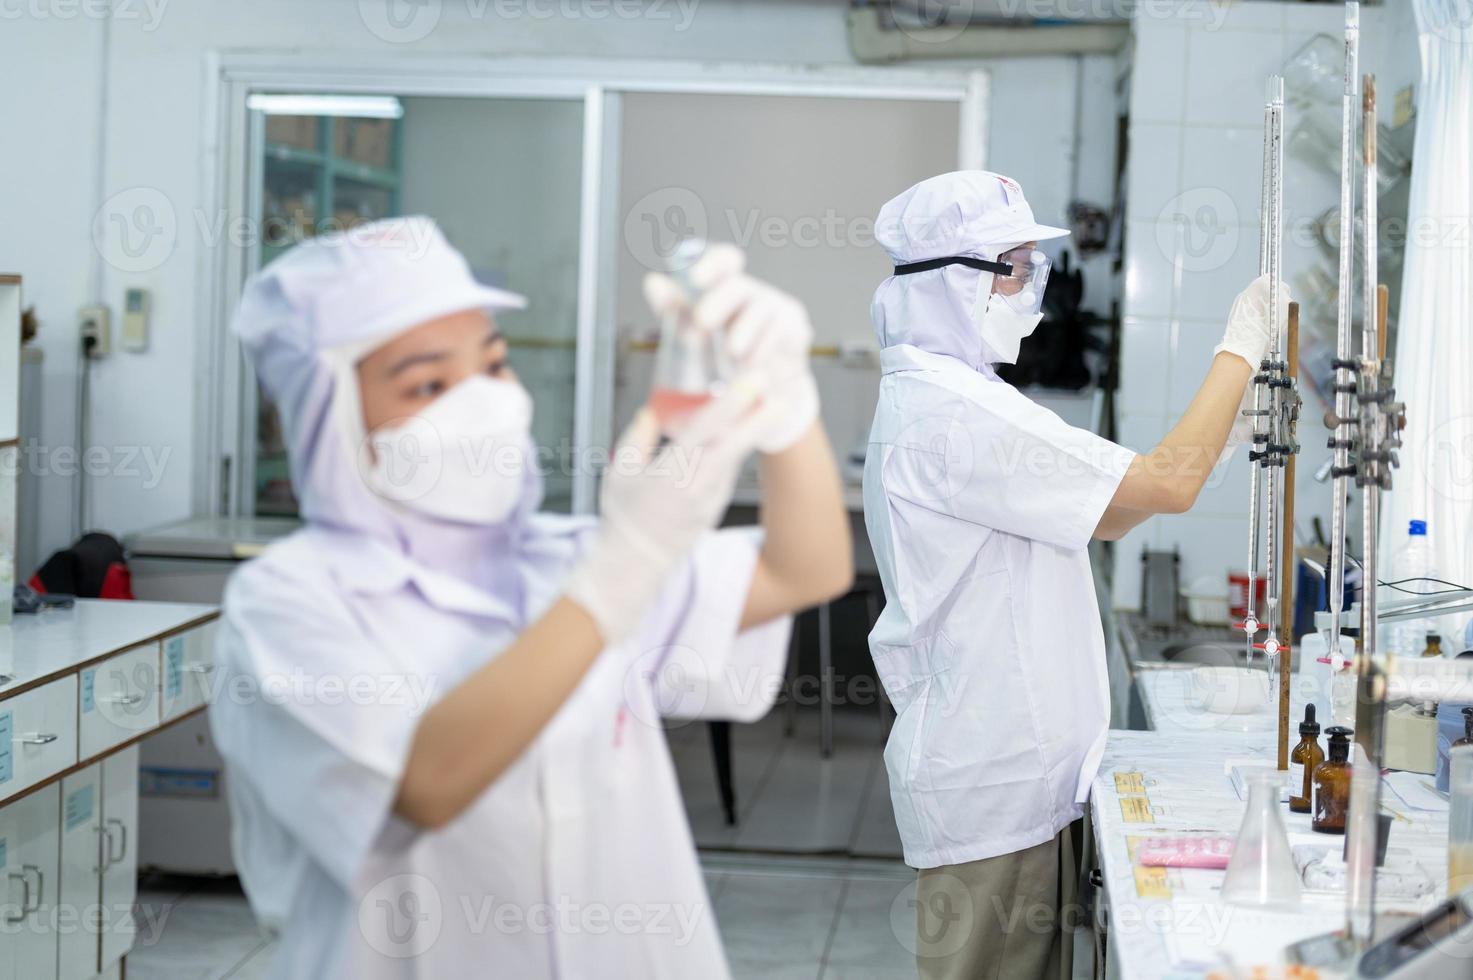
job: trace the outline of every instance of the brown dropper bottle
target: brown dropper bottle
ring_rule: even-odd
[[[1314,769],[1313,786],[1314,791],[1312,829],[1317,832],[1336,834],[1344,834],[1348,810],[1352,768],[1349,758],[1352,730],[1343,726],[1333,726],[1326,731],[1329,737],[1329,758]]]
[[[1298,813],[1310,813],[1312,808],[1313,790],[1313,774],[1318,765],[1325,761],[1325,755],[1318,741],[1320,727],[1316,720],[1316,710],[1314,704],[1307,704],[1305,710],[1304,718],[1299,727],[1301,739],[1290,755],[1289,802],[1290,811]]]

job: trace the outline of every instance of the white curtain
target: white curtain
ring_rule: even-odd
[[[1406,407],[1408,422],[1392,492],[1384,499],[1381,528],[1383,569],[1389,571],[1393,556],[1406,540],[1409,519],[1426,519],[1439,575],[1460,584],[1473,584],[1473,221],[1473,19],[1473,0],[1414,0],[1421,59],[1408,229],[1395,360],[1395,388]],[[1445,632],[1468,621],[1465,614],[1439,623]],[[1461,636],[1443,646],[1461,650]]]

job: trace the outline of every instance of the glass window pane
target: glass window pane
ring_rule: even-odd
[[[571,509],[574,419],[583,111],[581,100],[405,98],[403,152],[403,200],[405,212],[434,216],[482,281],[526,295],[528,308],[498,315],[498,324],[509,339],[511,364],[534,400],[533,436],[541,449],[546,480],[546,508],[565,512]]]
[[[582,126],[581,100],[528,100],[427,97],[401,99],[402,118],[268,116],[264,127],[261,258],[264,264],[307,237],[394,215],[425,214],[435,218],[451,241],[464,252],[478,280],[527,295],[530,308],[497,317],[510,342],[512,365],[533,396],[536,407],[533,426],[547,473],[547,508],[567,511],[571,506],[573,422]],[[274,407],[258,392],[254,513],[293,516],[298,507],[291,493],[286,456]]]

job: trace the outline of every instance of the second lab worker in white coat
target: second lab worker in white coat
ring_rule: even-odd
[[[884,754],[906,862],[918,869],[917,964],[923,978],[1067,978],[1069,961],[1063,930],[1076,876],[1069,827],[1080,818],[1105,745],[1109,703],[1103,634],[1086,547],[1091,538],[1116,538],[1151,515],[1190,508],[1219,454],[1248,433],[1235,416],[1268,342],[1267,284],[1261,279],[1240,296],[1202,388],[1178,424],[1151,453],[1139,455],[1065,422],[999,378],[992,365],[1015,361],[1020,343],[1038,323],[1048,261],[1034,245],[1069,232],[1037,223],[1016,180],[974,170],[927,179],[886,204],[876,222],[877,238],[897,265],[875,294],[872,311],[881,350],[881,383],[864,469],[864,516],[888,601],[870,637],[871,655],[897,714]]]
[[[707,329],[725,331],[738,375],[725,391],[658,442],[661,426],[642,410],[602,477],[601,521],[538,514],[540,479],[530,439],[531,400],[506,361],[507,345],[490,313],[524,306],[520,296],[482,286],[428,218],[389,220],[298,246],[248,282],[235,325],[281,415],[305,527],[238,571],[227,588],[212,729],[227,764],[236,862],[254,912],[280,935],[274,978],[551,977],[722,978],[728,973],[661,727],[665,717],[753,720],[769,708],[782,676],[790,612],[845,589],[851,570],[847,518],[806,361],[810,333],[801,304],[744,274],[739,251],[714,245],[690,272],[703,295],[692,315]],[[740,464],[754,449],[761,453],[763,529],[712,532],[728,503]],[[645,290],[658,309],[681,300],[670,280],[654,276]]]

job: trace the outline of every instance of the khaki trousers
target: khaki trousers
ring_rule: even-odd
[[[1019,852],[978,861],[920,871],[917,886],[917,966],[920,980],[1070,980],[1074,929],[1085,924],[1077,902],[1079,874],[1076,835],[1082,833],[1082,824],[1077,822],[1050,841]]]

